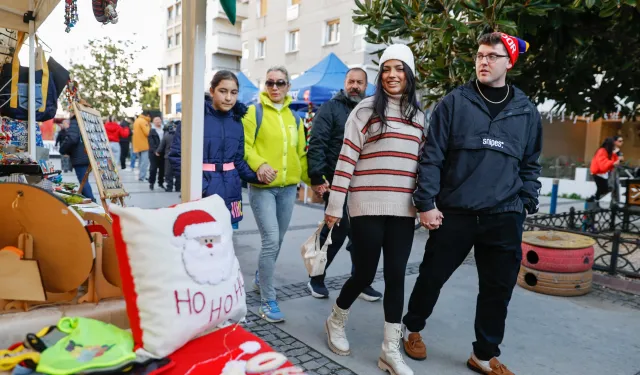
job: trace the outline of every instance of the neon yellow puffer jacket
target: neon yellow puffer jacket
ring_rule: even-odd
[[[245,159],[251,168],[256,172],[262,164],[267,163],[278,172],[275,180],[270,185],[253,185],[257,187],[281,187],[295,185],[301,181],[310,184],[307,172],[307,159],[305,149],[306,141],[304,131],[304,123],[302,119],[296,125],[295,118],[289,109],[292,99],[287,95],[282,109],[278,111],[266,93],[262,92],[259,97],[263,108],[263,117],[256,139],[256,110],[255,105],[250,106],[247,113],[243,119],[245,146]]]

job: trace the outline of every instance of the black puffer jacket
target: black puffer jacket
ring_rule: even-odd
[[[512,86],[514,97],[496,117],[492,118],[486,105],[469,83],[451,91],[435,108],[431,118],[429,134],[419,163],[418,187],[414,195],[414,202],[419,212],[426,212],[436,207],[442,211],[456,211],[464,213],[480,213],[523,212],[524,207],[530,215],[537,212],[539,191],[541,184],[538,179],[542,168],[538,162],[542,147],[542,136],[541,117],[536,107],[522,91]]]
[[[345,125],[350,114],[356,104],[347,97],[343,89],[339,91],[333,98],[321,106],[313,120],[312,125],[307,156],[308,170],[308,174],[313,185],[321,185],[325,179],[330,182],[332,181],[340,152],[343,144]]]
[[[75,118],[72,118],[64,140],[61,142],[59,150],[60,154],[65,155],[69,155],[72,166],[89,166],[89,160],[77,121]]]

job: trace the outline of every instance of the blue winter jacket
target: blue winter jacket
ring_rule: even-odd
[[[230,171],[210,172],[204,170],[202,180],[202,196],[206,197],[216,194],[223,198],[231,214],[233,224],[242,220],[242,194],[241,179],[251,183],[260,183],[255,172],[250,168],[244,159],[244,130],[241,120],[248,108],[239,102],[228,112],[217,111],[212,106],[210,97],[206,96],[205,103],[203,148],[203,164],[218,164],[217,170],[222,170],[221,164],[234,162],[236,168]],[[181,170],[181,125],[178,125],[170,148],[169,159],[173,170],[179,177]]]

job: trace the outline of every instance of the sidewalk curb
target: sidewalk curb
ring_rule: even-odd
[[[593,276],[593,282],[611,289],[637,295],[640,295],[640,282],[636,281],[628,280],[624,280],[616,277],[594,273]]]

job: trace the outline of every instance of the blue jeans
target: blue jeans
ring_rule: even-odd
[[[93,201],[95,201],[95,197],[93,196],[92,189],[89,182],[90,178],[90,175],[82,190],[80,193],[87,198],[89,198]],[[73,166],[73,168],[75,172],[78,179],[79,183],[81,183],[87,171],[88,167],[89,166],[86,165],[82,166]]]
[[[133,169],[135,168],[136,160],[136,153],[133,152],[133,147],[131,144],[130,149],[130,153],[129,153],[131,156],[130,168]]]
[[[139,165],[139,180],[145,180],[146,178],[149,167],[149,151],[144,151],[137,153],[137,158],[140,160]]]
[[[249,186],[249,200],[261,237],[262,245],[258,263],[259,281],[261,292],[262,301],[276,300],[276,293],[273,281],[276,261],[285,235],[289,226],[295,202],[297,191],[297,185],[291,185],[286,187],[260,188]]]

